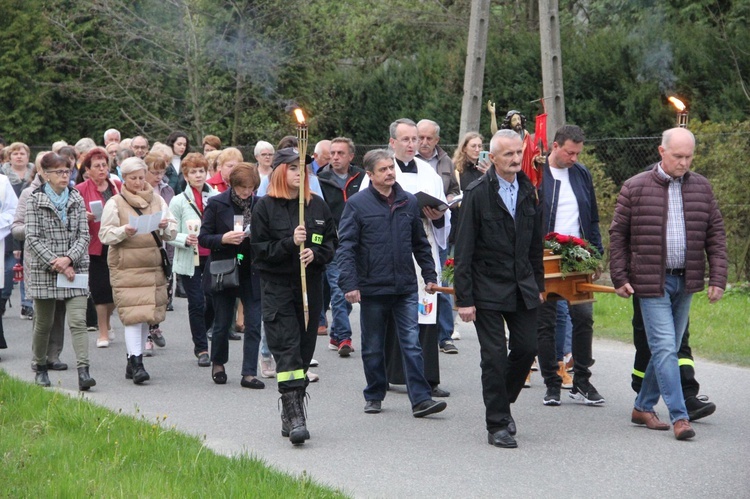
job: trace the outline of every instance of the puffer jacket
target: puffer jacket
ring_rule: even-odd
[[[99,237],[103,244],[109,245],[108,262],[114,301],[123,325],[133,325],[141,323],[157,324],[165,320],[167,300],[167,282],[163,271],[160,251],[151,233],[128,237],[124,230],[131,216],[138,216],[135,206],[145,215],[161,211],[169,221],[167,228],[160,231],[162,240],[173,240],[176,235],[176,223],[163,199],[155,193],[150,185],[146,184],[145,190],[135,194],[125,188],[105,204]]]
[[[495,169],[491,168],[478,180],[470,184],[464,191],[455,250],[455,270],[454,275],[456,304],[460,307],[470,307],[511,312],[517,310],[519,291],[528,310],[540,306],[539,293],[545,290],[543,262],[542,207],[538,201],[535,188],[523,172],[517,173],[518,193],[514,220],[498,193],[499,185]]]
[[[70,188],[65,223],[59,216],[42,185],[28,197],[25,225],[26,249],[24,257],[26,294],[32,299],[64,299],[87,295],[89,290],[77,288],[58,288],[56,284],[58,273],[52,270],[50,262],[58,257],[66,256],[70,258],[77,274],[87,274],[89,267],[88,247],[89,243],[89,232],[84,202],[77,190]]]
[[[638,174],[624,183],[619,194],[613,220],[610,229],[610,264],[611,278],[616,289],[629,282],[637,295],[643,297],[658,297],[664,295],[666,251],[666,230],[668,211],[668,195],[669,181],[658,173],[658,163],[648,171]],[[687,172],[682,179],[682,195],[686,235],[685,278],[686,292],[695,293],[704,289],[705,266],[706,254],[709,262],[709,286],[725,288],[727,280],[726,236],[722,217],[709,182],[705,177],[693,172]]]
[[[438,282],[429,242],[423,228],[418,202],[413,195],[403,190],[399,184],[394,183],[395,199],[391,207],[371,184],[367,188],[352,196],[346,204],[339,228],[339,247],[336,259],[340,270],[339,286],[344,293],[357,290],[363,295],[392,295],[416,293],[418,289],[413,255],[421,269],[425,283]]]

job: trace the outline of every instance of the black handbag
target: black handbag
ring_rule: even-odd
[[[215,292],[220,292],[227,289],[239,288],[240,283],[239,268],[239,264],[236,258],[212,261],[209,263],[209,271],[211,278],[211,290]]]

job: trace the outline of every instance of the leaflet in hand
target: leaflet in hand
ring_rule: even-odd
[[[87,274],[75,274],[73,281],[69,281],[65,275],[60,273],[57,276],[56,286],[59,288],[69,288],[84,289],[88,289],[89,275]]]
[[[129,225],[136,228],[136,234],[146,234],[155,231],[159,229],[159,224],[163,217],[163,212],[160,211],[155,213],[147,215],[135,216],[131,215],[129,218]]]
[[[91,212],[94,216],[94,222],[101,222],[102,215],[103,211],[103,205],[101,201],[95,200],[97,201],[90,201],[89,205]]]

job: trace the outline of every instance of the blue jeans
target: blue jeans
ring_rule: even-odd
[[[454,325],[453,302],[453,296],[445,293],[439,293],[437,297],[437,313],[438,339],[439,345],[443,345],[444,342],[450,340],[454,330]],[[450,253],[450,248],[439,249],[439,257],[442,268]]]
[[[640,305],[651,355],[645,374],[641,390],[635,400],[635,408],[641,411],[652,411],[659,399],[660,393],[668,409],[671,423],[688,417],[681,386],[677,353],[680,347],[683,335],[687,326],[692,295],[686,292],[684,276],[666,275],[664,296],[656,298],[639,298]]]
[[[352,334],[349,318],[349,314],[351,310],[351,306],[346,300],[343,292],[339,286],[338,281],[340,273],[335,256],[332,261],[326,265],[326,277],[329,283],[331,299],[330,304],[332,318],[332,322],[330,330],[330,338],[338,342],[351,338]]]
[[[566,353],[572,353],[572,323],[569,312],[567,301],[561,300],[557,302],[557,314],[555,331],[556,339],[556,352],[558,361],[562,361]]]
[[[189,323],[194,347],[194,354],[198,354],[209,350],[206,332],[211,323],[207,324],[207,320],[205,296],[202,285],[202,275],[205,268],[207,257],[201,257],[199,266],[195,267],[193,276],[182,275],[182,282],[184,290],[187,296],[188,306]]]
[[[408,394],[412,407],[431,398],[431,388],[424,374],[424,364],[421,346],[419,342],[418,309],[417,310],[418,296],[416,292],[411,294],[401,295],[362,296],[360,314],[361,324],[362,359],[367,385],[363,393],[366,401],[380,401],[384,399],[388,388],[385,360],[385,341],[388,318],[393,317],[397,336],[401,349],[403,367]]]

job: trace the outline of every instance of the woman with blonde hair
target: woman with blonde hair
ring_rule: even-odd
[[[216,174],[207,181],[210,186],[222,193],[229,189],[229,177],[233,168],[244,161],[243,156],[240,150],[232,146],[221,151],[216,160]]]
[[[109,245],[108,262],[113,290],[114,302],[123,325],[127,352],[126,379],[132,379],[135,384],[140,384],[151,378],[143,365],[143,347],[147,339],[149,324],[158,324],[165,319],[167,300],[167,279],[165,271],[162,240],[173,240],[176,235],[176,224],[165,202],[146,181],[147,165],[141,158],[133,157],[122,162],[123,190],[106,202],[103,212],[99,237],[102,243]],[[136,217],[161,213],[161,219],[156,230],[147,234],[137,234],[137,228],[130,225],[130,217]]]
[[[486,172],[489,167],[489,162],[479,162],[479,158],[482,148],[483,138],[478,132],[467,132],[459,143],[454,153],[453,160],[455,166],[459,174],[459,179],[460,187],[463,191],[470,183],[479,178]]]

